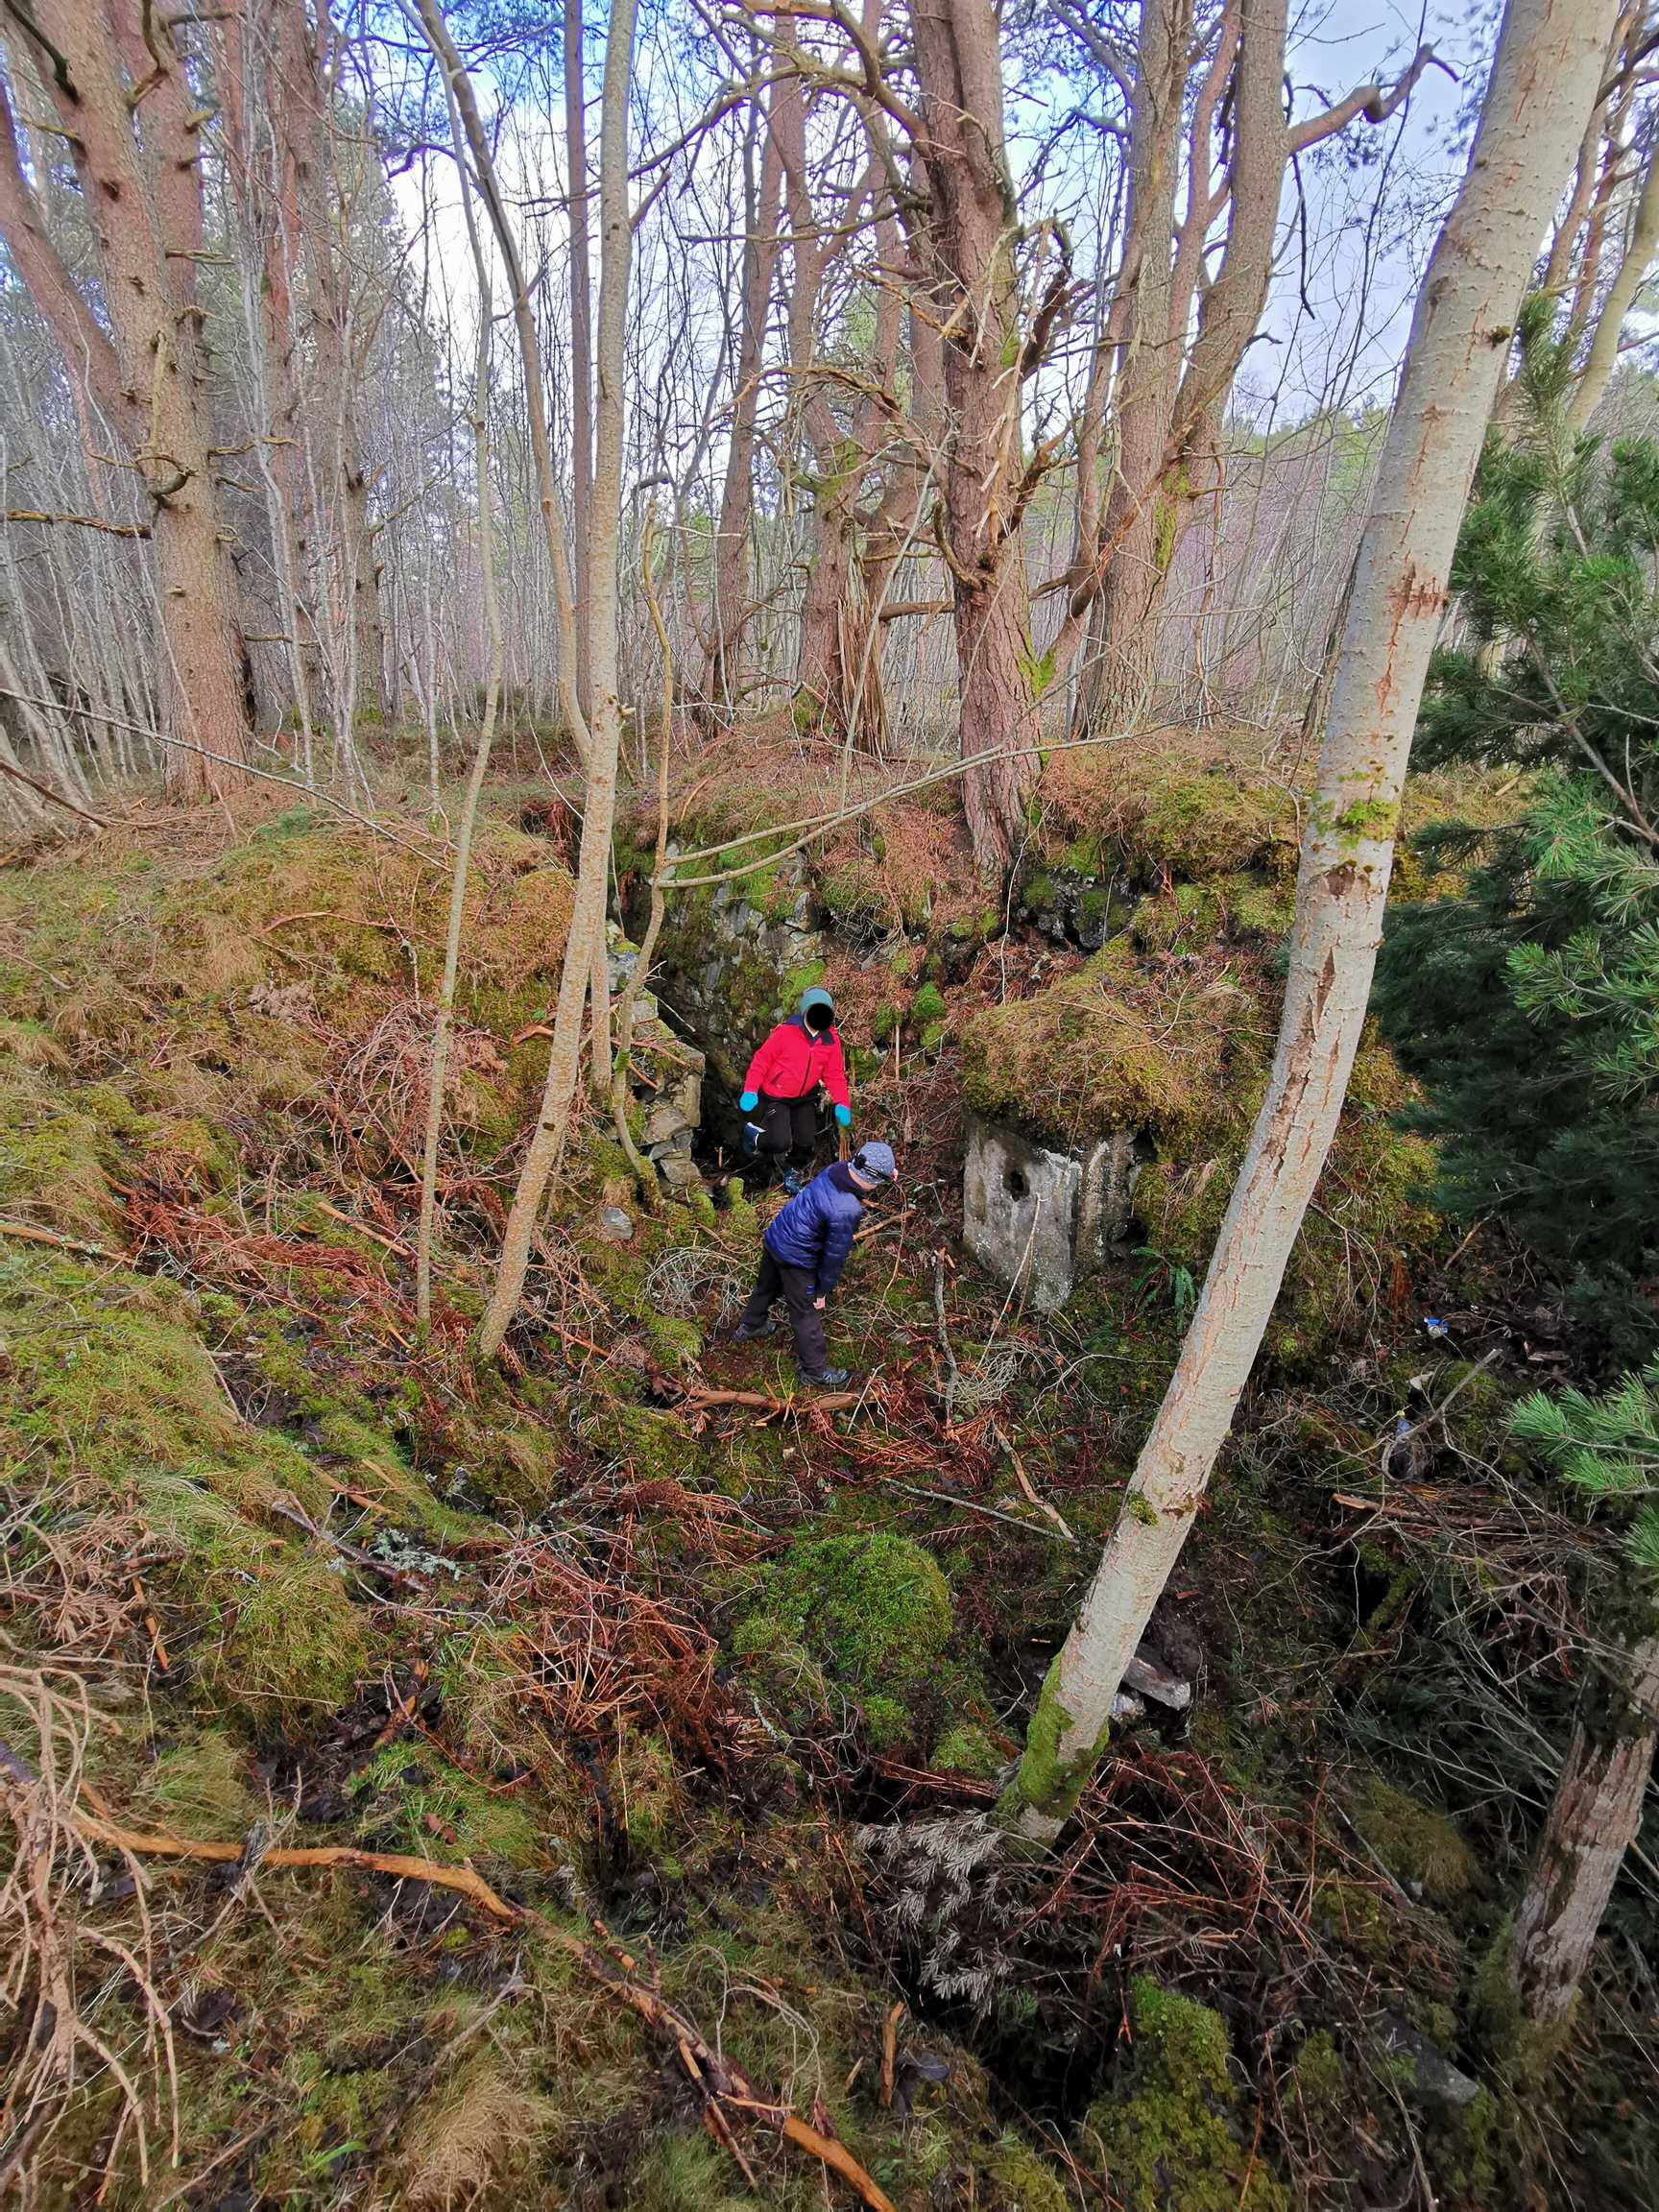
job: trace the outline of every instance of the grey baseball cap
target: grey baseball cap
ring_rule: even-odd
[[[854,1171],[869,1180],[884,1183],[896,1181],[897,1169],[895,1156],[890,1146],[882,1141],[875,1140],[864,1143],[854,1156],[851,1164]]]

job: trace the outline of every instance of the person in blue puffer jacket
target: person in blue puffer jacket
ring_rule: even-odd
[[[755,1341],[773,1330],[772,1308],[781,1295],[788,1310],[799,1369],[804,1382],[837,1389],[848,1382],[847,1370],[830,1367],[823,1317],[828,1298],[839,1281],[867,1201],[896,1179],[896,1161],[888,1144],[876,1140],[863,1145],[850,1163],[831,1164],[802,1190],[774,1217],[765,1230],[757,1278],[735,1333],[736,1341]]]

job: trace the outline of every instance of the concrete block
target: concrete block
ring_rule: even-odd
[[[1133,1188],[1147,1148],[1134,1131],[1119,1131],[1080,1153],[1045,1148],[1013,1128],[974,1118],[969,1124],[964,1183],[964,1240],[971,1255],[995,1279],[1022,1288],[1041,1311],[1063,1305],[1079,1279],[1097,1271],[1128,1233]]]

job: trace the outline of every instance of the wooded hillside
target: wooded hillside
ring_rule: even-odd
[[[287,0],[13,0],[0,35],[0,2191],[30,2212],[278,2208],[1228,2212],[1647,2207],[1659,2200],[1659,1837],[1649,1790],[1659,1702],[1659,388],[1651,366],[1656,14],[1634,0],[1514,0],[1406,39],[1381,8],[1293,16],[1284,0],[790,0],[789,6]]]

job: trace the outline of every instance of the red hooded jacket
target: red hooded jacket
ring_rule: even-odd
[[[816,1035],[807,1030],[804,1017],[798,1015],[778,1025],[754,1055],[745,1082],[746,1091],[793,1101],[809,1096],[822,1083],[834,1104],[850,1108],[851,1103],[841,1043],[834,1025]]]

